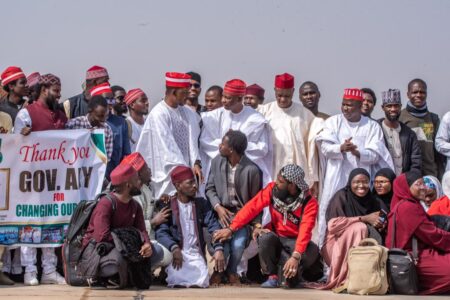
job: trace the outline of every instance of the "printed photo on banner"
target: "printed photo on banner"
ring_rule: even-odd
[[[18,227],[14,226],[6,226],[0,228],[0,244],[7,245],[11,245],[17,243],[19,239],[19,231]]]

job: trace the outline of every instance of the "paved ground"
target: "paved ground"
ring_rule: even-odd
[[[322,291],[303,289],[294,290],[272,289],[262,289],[258,287],[227,287],[203,289],[169,289],[159,286],[154,286],[149,290],[145,291],[127,290],[92,290],[88,288],[64,286],[59,286],[45,285],[34,287],[26,287],[18,285],[13,287],[0,287],[0,300],[25,300],[29,299],[36,300],[73,300],[104,299],[112,299],[116,300],[123,299],[137,300],[154,299],[183,299],[187,300],[218,299],[280,299],[287,300],[291,299],[314,300],[341,300],[348,299],[361,300],[368,299],[375,300],[380,297],[374,296],[362,296],[338,295],[328,291]],[[414,300],[450,299],[450,296],[436,296],[432,297],[408,296],[381,296],[384,300],[395,299]]]

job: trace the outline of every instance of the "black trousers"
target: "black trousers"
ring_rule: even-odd
[[[295,249],[296,238],[289,238],[281,237],[272,232],[261,234],[258,238],[259,256],[263,275],[277,275],[282,278],[282,269],[287,260],[290,258]],[[312,281],[313,277],[319,279],[321,276],[323,269],[320,259],[318,246],[314,242],[309,242],[306,251],[302,255],[298,268],[297,276],[293,278],[294,283],[299,281],[302,279],[302,275],[308,276],[307,280]]]

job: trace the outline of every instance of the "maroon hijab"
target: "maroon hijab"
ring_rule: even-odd
[[[428,220],[427,215],[417,199],[414,198],[410,191],[410,186],[407,179],[406,174],[402,174],[394,180],[394,193],[391,204],[391,211],[388,216],[389,223],[388,224],[388,231],[386,239],[386,245],[390,248],[396,247],[397,248],[405,248],[410,249],[410,241],[415,231],[421,223]],[[394,215],[396,212],[396,234],[395,245],[392,245],[391,238],[392,240]]]

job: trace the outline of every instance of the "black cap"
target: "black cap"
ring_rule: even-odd
[[[196,81],[200,83],[201,85],[201,75],[195,72],[191,71],[187,73],[187,74],[191,76],[191,79]]]

